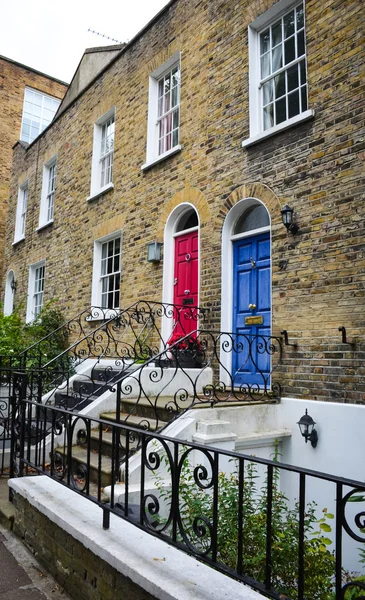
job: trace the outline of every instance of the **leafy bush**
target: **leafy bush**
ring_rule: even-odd
[[[20,355],[25,350],[60,327],[64,323],[64,318],[60,310],[53,306],[53,302],[49,302],[42,310],[36,319],[30,323],[25,323],[21,318],[18,310],[14,311],[11,315],[5,317],[0,305],[0,357],[13,357],[13,363],[16,367],[20,362]],[[29,351],[27,355],[27,368],[35,368],[55,358],[68,347],[68,332],[61,328],[61,330]]]
[[[272,588],[281,594],[283,598],[298,599],[299,515],[299,505],[297,501],[291,509],[288,500],[279,488],[278,480],[279,476],[278,469],[274,469],[272,512]],[[324,509],[322,518],[318,520],[316,516],[316,503],[307,503],[304,524],[305,540],[304,544],[305,600],[330,600],[332,594],[335,565],[334,554],[328,548],[332,543],[326,534],[332,530],[328,522],[334,517]],[[243,495],[243,540],[242,549],[244,574],[262,583],[265,579],[266,553],[267,492],[266,482],[259,490],[256,482],[258,478],[257,468],[254,463],[249,463],[246,468]],[[213,507],[211,490],[201,489],[196,483],[200,473],[192,467],[186,459],[179,480],[180,515],[185,537],[198,553],[209,553],[210,539],[208,523],[213,523]],[[239,491],[237,473],[220,473],[218,477],[218,507],[217,560],[233,570],[237,569]],[[156,484],[161,496],[168,505],[171,497],[170,493],[163,487],[161,478],[156,477]],[[181,535],[180,541],[185,542]]]

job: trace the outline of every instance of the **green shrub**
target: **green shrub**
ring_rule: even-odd
[[[36,343],[35,348],[31,348],[27,354],[26,368],[36,368],[55,358],[68,347],[68,332],[63,328],[58,332],[42,342],[41,344],[36,344],[38,342],[59,328],[64,323],[64,318],[60,310],[54,306],[54,302],[49,302],[42,310],[35,320],[30,323],[26,323],[20,318],[19,309],[14,311],[11,315],[5,317],[0,305],[0,357],[13,357],[13,363],[15,366],[20,365],[20,354]]]
[[[299,514],[299,505],[297,501],[291,509],[288,500],[279,488],[279,476],[278,469],[274,469],[272,512],[272,588],[283,596],[294,600],[298,599]],[[335,567],[334,554],[328,548],[332,542],[326,535],[332,530],[328,522],[334,517],[324,509],[322,518],[316,518],[316,503],[307,503],[304,522],[305,540],[304,544],[305,600],[331,600]],[[257,486],[258,473],[255,463],[248,463],[245,472],[245,483],[243,491],[243,540],[242,549],[244,574],[262,583],[265,579],[266,552],[267,492],[266,482],[259,490]],[[186,459],[181,472],[179,484],[179,509],[183,529],[188,540],[198,553],[209,553],[210,538],[208,522],[213,523],[212,491],[201,489],[196,483],[194,469]],[[234,570],[237,570],[238,522],[239,494],[237,473],[220,473],[218,477],[218,506],[217,561]],[[156,484],[161,496],[168,504],[171,496],[162,485],[162,479],[156,476]],[[194,527],[194,520],[198,517],[204,517],[197,520]],[[180,535],[179,540],[184,543],[184,538]]]

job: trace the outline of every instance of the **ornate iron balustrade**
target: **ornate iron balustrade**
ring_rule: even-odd
[[[248,402],[275,402],[280,399],[281,391],[280,383],[275,380],[275,373],[282,358],[282,341],[280,337],[217,332],[201,329],[180,338],[150,359],[133,372],[125,374],[113,382],[117,395],[117,419],[126,422],[133,416],[134,422],[140,406],[148,408],[148,419],[144,416],[140,418],[139,426],[147,430],[162,431],[167,423],[195,406],[200,406]],[[254,373],[256,383],[237,383],[237,374]],[[232,372],[232,362],[239,366]],[[234,354],[235,360],[231,361]]]
[[[22,476],[31,471],[50,477],[103,508],[103,527],[109,527],[110,512],[150,534],[175,546],[225,574],[248,584],[269,598],[347,600],[347,590],[358,591],[357,600],[365,598],[365,584],[344,571],[345,545],[350,541],[365,548],[364,521],[365,483],[272,461],[170,438],[160,434],[143,431],[127,425],[89,418],[47,405],[40,414],[40,405],[25,399],[25,382],[20,381],[18,387],[20,399],[14,422],[15,450],[14,474]],[[116,480],[120,462],[120,439],[125,438],[126,452],[139,439],[142,451],[132,458],[138,461],[139,476],[133,478],[133,491],[130,481],[131,461],[126,461],[123,492],[112,483],[108,504],[101,502],[105,464],[101,447],[106,434],[109,438],[111,447],[109,462],[112,482]],[[313,506],[313,482],[319,483],[320,497],[325,485],[333,501],[331,507]],[[82,467],[78,461],[77,440],[86,450],[86,459]],[[46,421],[52,423],[51,440],[46,443],[42,430]],[[97,451],[92,448],[95,437],[101,442]],[[354,499],[362,502],[360,510],[352,503]],[[333,523],[334,531],[330,532],[329,522]],[[280,489],[286,490],[286,498]],[[32,437],[33,445],[27,442]]]
[[[62,394],[61,404],[67,407],[69,399],[75,410],[86,403],[89,398],[99,394],[127,370],[133,368],[159,352],[161,348],[166,348],[166,340],[162,335],[162,322],[170,321],[169,330],[173,332],[177,327],[183,332],[196,326],[197,322],[204,320],[207,311],[193,306],[182,306],[141,300],[134,303],[126,309],[117,312],[93,307],[84,311],[22,353],[19,358],[12,359],[14,368],[27,370],[30,374],[28,382],[28,398],[40,401],[43,395],[50,392],[47,402],[54,403],[56,394]],[[57,336],[74,340],[69,347],[50,360],[45,359],[49,354],[49,349]],[[76,368],[89,358],[94,359],[95,363],[90,375],[80,375],[78,387],[74,390],[73,377]],[[7,364],[10,359],[4,357]],[[103,367],[106,360],[108,365]]]

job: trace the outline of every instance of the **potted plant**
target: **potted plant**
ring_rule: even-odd
[[[176,366],[186,368],[202,368],[204,365],[205,354],[204,347],[201,341],[194,335],[187,337],[177,332],[173,333],[168,342],[173,359]]]

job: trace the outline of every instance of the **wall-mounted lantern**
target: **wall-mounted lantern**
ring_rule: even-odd
[[[290,207],[287,205],[283,205],[285,206],[281,209],[282,221],[288,232],[292,233],[294,235],[298,232],[299,228],[299,227],[294,221],[294,210]]]
[[[14,277],[13,277],[10,283],[10,287],[13,293],[14,295],[16,290],[17,285]]]
[[[161,262],[161,250],[162,244],[156,241],[148,244],[147,249],[148,247],[148,256],[147,258],[148,262],[157,263]]]
[[[318,435],[316,430],[313,426],[316,424],[312,418],[308,413],[307,408],[305,413],[297,423],[299,427],[301,434],[305,439],[306,443],[310,441],[313,448],[317,446],[318,439]]]

